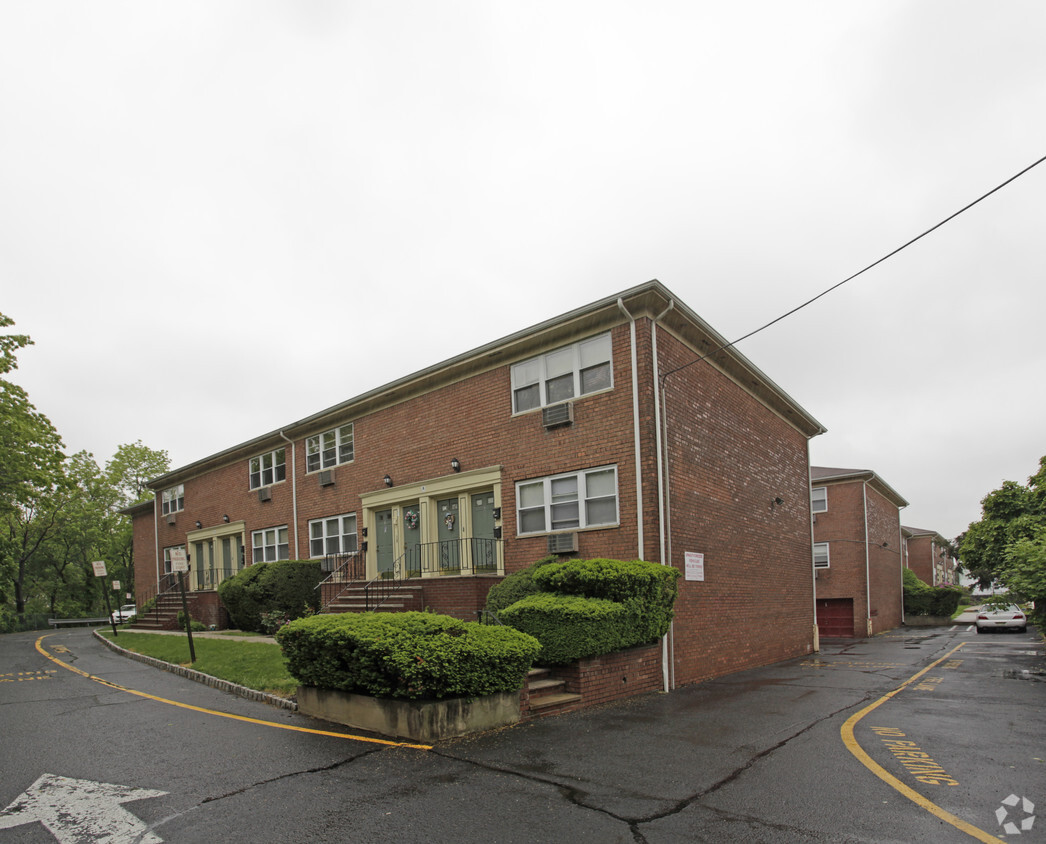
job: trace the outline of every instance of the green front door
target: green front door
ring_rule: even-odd
[[[495,534],[494,503],[494,491],[489,491],[471,495],[471,524],[472,530],[471,551],[474,571],[497,571],[497,560]]]
[[[420,508],[417,503],[403,507],[402,513],[403,534],[404,542],[404,569],[407,577],[420,577],[422,572],[422,557]]]
[[[379,577],[388,578],[393,576],[394,556],[394,540],[392,516],[392,509],[375,512],[377,572]]]
[[[438,533],[438,564],[440,572],[458,572],[461,567],[461,556],[462,550],[459,543],[461,526],[458,518],[459,503],[456,497],[437,502]]]

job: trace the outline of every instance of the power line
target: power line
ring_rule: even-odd
[[[908,241],[857,272],[835,284],[808,300],[752,331],[703,355],[695,360],[664,373],[661,377],[662,386],[669,375],[698,363],[759,333],[801,310],[850,281],[870,270],[917,242],[1022,176],[1046,160],[1046,155],[1039,159],[968,204]]]

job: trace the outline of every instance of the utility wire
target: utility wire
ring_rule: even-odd
[[[698,363],[759,333],[808,306],[824,296],[889,259],[941,227],[1022,176],[1046,160],[1046,155],[1033,163],[923,232],[852,275],[833,285],[815,296],[756,329],[703,355],[697,359],[668,371],[661,376],[662,387],[668,376]]]

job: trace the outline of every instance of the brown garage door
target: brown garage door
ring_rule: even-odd
[[[817,599],[817,621],[819,636],[829,638],[834,637],[853,638],[854,632],[853,598],[843,599]]]

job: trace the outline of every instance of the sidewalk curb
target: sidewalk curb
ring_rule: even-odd
[[[292,711],[297,711],[299,705],[294,701],[252,689],[197,671],[128,650],[107,639],[96,630],[92,635],[114,652],[159,669],[171,672],[188,679],[249,700],[261,702]]]

